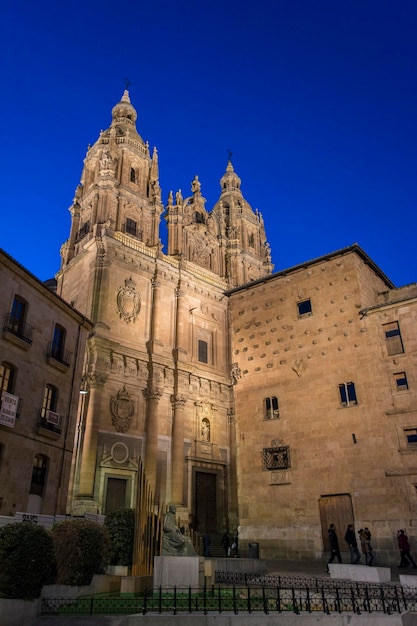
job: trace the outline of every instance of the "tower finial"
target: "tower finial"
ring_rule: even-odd
[[[130,79],[128,78],[124,78],[125,86],[126,90],[128,90],[131,83]]]
[[[233,155],[233,153],[230,149],[229,147],[227,150],[228,156],[228,160],[230,161]]]

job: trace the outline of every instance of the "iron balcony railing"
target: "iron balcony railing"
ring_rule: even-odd
[[[3,328],[3,331],[9,332],[18,337],[29,344],[32,344],[34,327],[26,323],[24,323],[18,318],[11,313],[6,313],[5,316]]]
[[[51,358],[67,366],[71,365],[72,356],[72,352],[54,345],[53,342],[49,342],[48,347],[47,354],[48,358]]]

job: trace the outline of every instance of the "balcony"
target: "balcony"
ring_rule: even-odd
[[[60,347],[57,347],[53,342],[49,342],[48,346],[47,355],[49,362],[51,362],[55,365],[60,364],[58,365],[64,366],[65,371],[71,364],[72,356],[72,352]]]
[[[61,425],[61,416],[54,412],[49,410],[41,409],[39,413],[39,419],[37,423],[37,433],[53,439],[58,439],[62,432]]]
[[[24,322],[20,319],[10,313],[6,313],[5,315],[3,327],[3,332],[9,333],[29,345],[31,345],[33,340],[33,334],[34,328],[30,325]]]

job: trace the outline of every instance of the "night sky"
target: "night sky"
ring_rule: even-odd
[[[60,270],[59,248],[69,235],[70,215],[68,210],[80,179],[85,151],[111,123],[111,108],[120,100],[128,78],[131,101],[138,113],[138,134],[158,149],[163,203],[171,189],[189,195],[191,179],[198,174],[210,210],[220,195],[219,181],[225,170],[229,149],[247,201],[262,213],[276,271],[316,258],[357,242],[397,286],[417,281],[416,253],[417,141],[417,2],[413,0],[150,0],[128,0],[123,3],[89,0],[60,3],[38,0],[6,0],[0,9],[1,101],[0,205],[1,209],[0,246],[43,281]]]

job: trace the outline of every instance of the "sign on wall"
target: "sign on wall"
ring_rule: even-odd
[[[3,392],[1,400],[0,415],[0,424],[14,428],[19,398],[16,396],[7,392]]]

